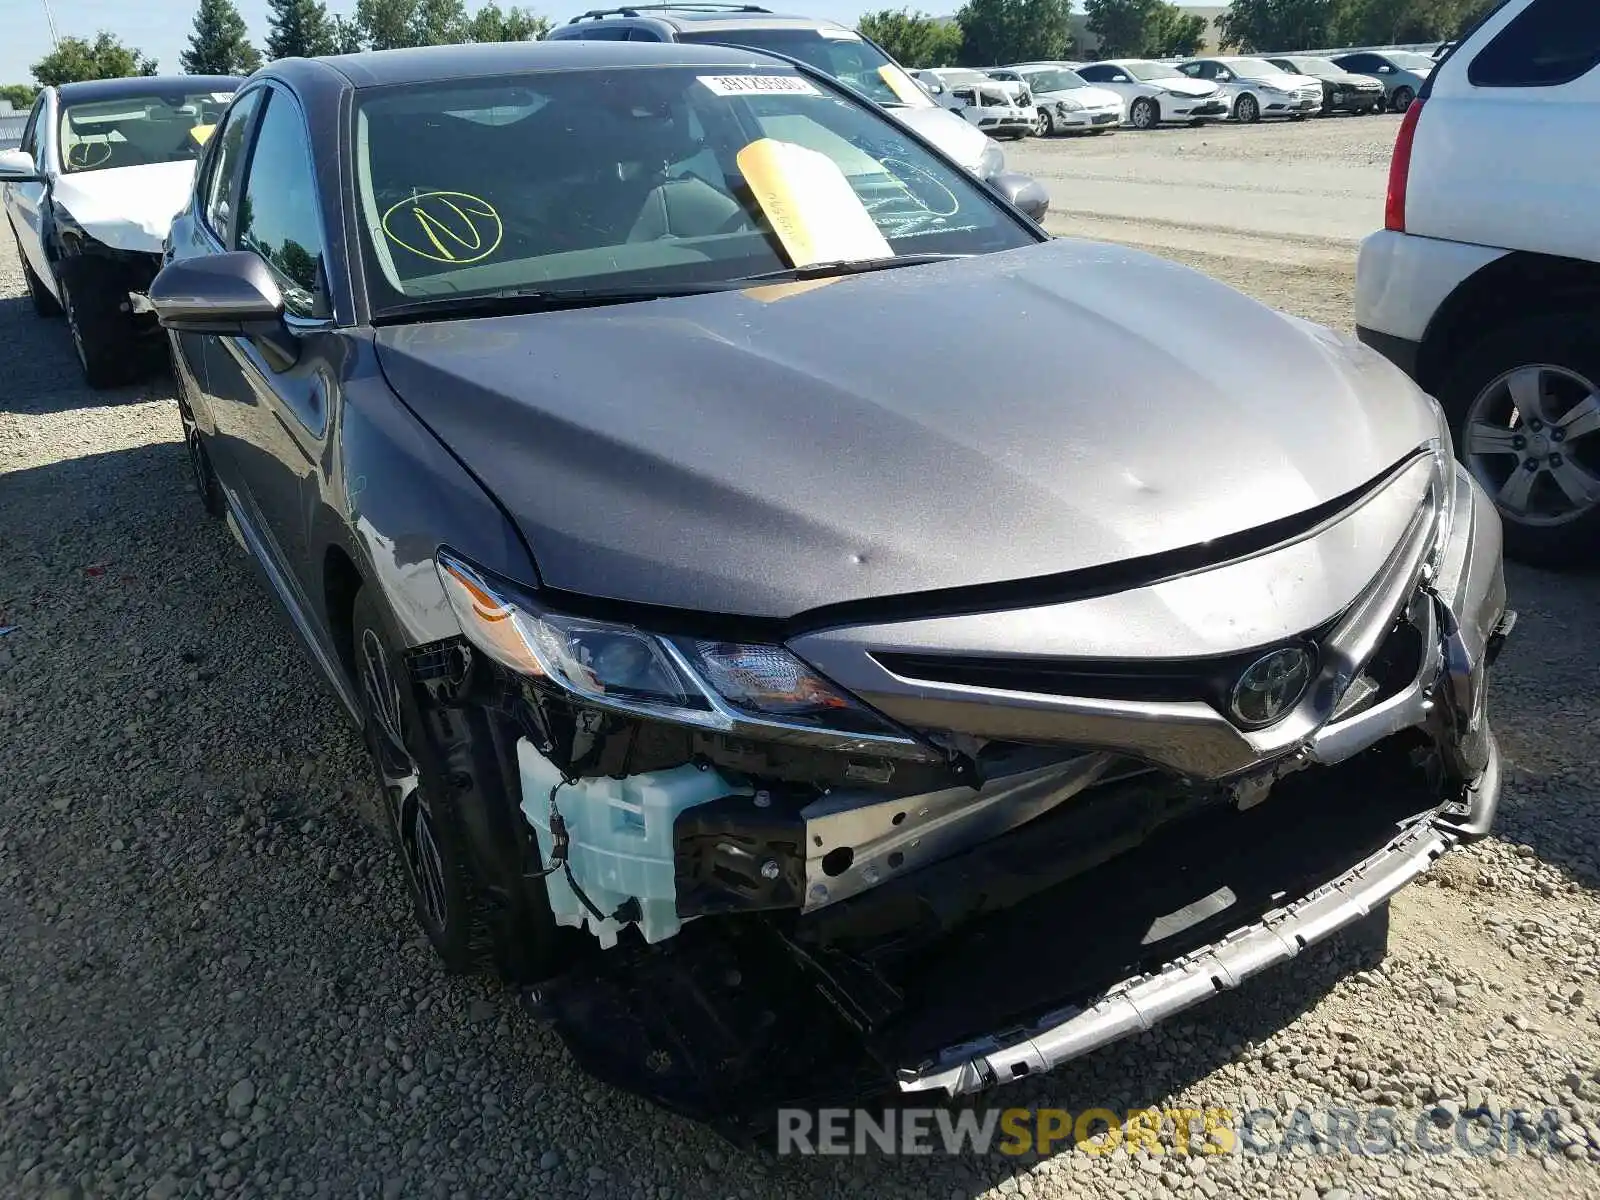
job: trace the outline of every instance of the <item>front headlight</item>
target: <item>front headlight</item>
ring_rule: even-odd
[[[1005,160],[1003,151],[997,142],[991,138],[986,138],[986,144],[978,162],[976,173],[980,179],[987,180],[1005,170]]]
[[[573,616],[551,610],[515,587],[498,582],[446,550],[436,556],[437,574],[465,636],[480,650],[511,671],[564,691],[583,702],[632,714],[709,730],[902,758],[932,759],[933,751],[821,676],[781,646],[659,635],[626,624]]]
[[[1067,113],[1082,111],[1085,105],[1071,98],[1068,98],[1057,101],[1056,106],[1059,112]]]

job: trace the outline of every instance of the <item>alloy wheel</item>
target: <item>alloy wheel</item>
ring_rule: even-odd
[[[1037,112],[1034,130],[1035,135],[1041,137],[1051,136],[1055,131],[1053,119],[1050,113],[1046,109],[1040,108]]]
[[[1147,99],[1140,99],[1133,104],[1130,113],[1131,122],[1137,129],[1151,129],[1156,122],[1154,103]]]
[[[62,287],[64,313],[75,351],[84,370],[88,372],[88,357],[78,316],[70,288]]]
[[[1471,471],[1493,498],[1506,520],[1525,525],[1554,526],[1573,522],[1600,507],[1600,388],[1576,371],[1556,365],[1543,364],[1518,367],[1499,376],[1481,391],[1468,410],[1463,427],[1463,457]]]
[[[1392,99],[1392,106],[1395,112],[1403,114],[1409,109],[1414,100],[1415,96],[1411,89],[1402,87],[1396,91]]]
[[[1241,97],[1236,106],[1235,118],[1242,123],[1254,123],[1259,119],[1260,113],[1259,106],[1253,96],[1247,94]]]
[[[386,812],[397,834],[410,884],[427,920],[438,930],[445,929],[449,914],[444,866],[417,763],[406,744],[404,711],[398,686],[391,672],[387,653],[374,630],[365,629],[362,636],[360,672],[371,748],[378,768]]]

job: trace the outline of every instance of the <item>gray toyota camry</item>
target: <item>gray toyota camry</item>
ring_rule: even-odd
[[[712,1120],[788,1099],[878,1087],[959,1095],[1042,1071],[1213,995],[1366,918],[1441,853],[1490,829],[1501,786],[1485,676],[1509,629],[1496,510],[1456,461],[1439,407],[1386,361],[1343,336],[1269,309],[1202,275],[1126,248],[1050,238],[1010,202],[844,86],[797,62],[730,47],[569,41],[427,49],[275,63],[247,81],[214,133],[146,304],[170,333],[195,486],[252,556],[371,750],[416,915],[448,969],[489,969],[518,984],[594,1073]]]

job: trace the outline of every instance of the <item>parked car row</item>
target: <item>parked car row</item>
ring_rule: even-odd
[[[1397,51],[1359,51],[1330,58],[1304,54],[1267,57],[1225,56],[1173,62],[1124,58],[1087,63],[1064,61],[1032,62],[989,68],[931,68],[910,72],[936,101],[996,137],[1106,132],[1125,124],[1144,131],[1166,124],[1232,120],[1248,125],[1275,116],[1299,121],[1313,115],[1404,112],[1417,96],[1437,61],[1414,52]]]

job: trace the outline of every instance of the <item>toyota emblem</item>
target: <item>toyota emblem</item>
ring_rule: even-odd
[[[1257,728],[1272,724],[1296,705],[1310,683],[1312,674],[1312,657],[1304,648],[1285,647],[1264,655],[1245,669],[1234,686],[1229,699],[1230,709],[1235,720],[1246,727]]]

